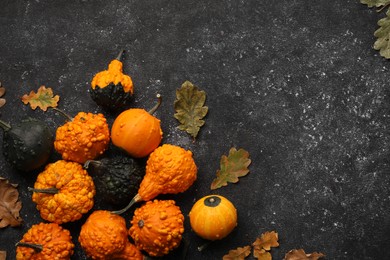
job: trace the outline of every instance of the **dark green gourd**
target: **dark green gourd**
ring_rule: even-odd
[[[141,182],[145,174],[145,162],[140,160],[134,159],[128,156],[122,155],[117,155],[110,158],[103,158],[99,160],[90,160],[85,163],[84,167],[90,174],[94,181],[97,195],[106,202],[118,205],[126,205],[137,193]]]
[[[39,120],[31,118],[27,118],[12,126],[0,120],[0,127],[4,130],[3,141],[3,153],[6,160],[8,162],[15,168],[22,171],[31,171],[37,169],[45,164],[49,158],[53,148],[54,138],[53,134],[45,123]]]

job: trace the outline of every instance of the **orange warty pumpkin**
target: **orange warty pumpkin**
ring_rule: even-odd
[[[199,236],[205,239],[212,240],[219,240],[227,236],[237,225],[237,211],[233,204],[229,200],[222,196],[218,195],[210,195],[202,198],[197,201],[193,206],[189,214],[190,224],[194,232]]]
[[[35,259],[50,260],[54,259],[63,260],[69,260],[74,251],[74,246],[70,232],[59,225],[55,223],[39,223],[31,227],[23,237],[22,240],[17,243],[16,256],[16,260],[26,260]]]
[[[128,240],[126,224],[125,219],[120,216],[104,210],[97,210],[92,213],[81,227],[80,234],[78,239],[81,246],[88,256],[94,259],[109,260],[107,259],[128,260],[142,260],[143,257],[140,251],[132,244]]]
[[[182,235],[184,232],[184,217],[179,207],[175,205],[175,201],[171,200],[155,200],[147,202],[139,208],[135,210],[129,231],[129,235],[133,238],[136,246],[141,250],[143,250],[153,257],[159,257],[167,254],[172,250],[178,247],[182,239]]]
[[[113,144],[127,152],[130,156],[137,158],[145,157],[158,147],[162,139],[163,133],[160,124],[160,120],[152,115],[159,105],[161,101],[159,97],[159,102],[151,111],[147,112],[146,110],[137,108],[131,108],[120,113],[114,121],[111,130],[111,139]]]
[[[108,147],[110,140],[109,128],[106,119],[103,114],[98,114],[79,112],[72,120],[57,128],[54,147],[57,152],[62,155],[62,159],[80,163],[84,163],[88,160],[92,160],[103,154]]]

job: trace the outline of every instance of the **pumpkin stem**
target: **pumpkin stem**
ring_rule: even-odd
[[[73,118],[69,115],[63,111],[55,107],[51,107],[52,109],[58,112],[68,119],[69,121],[73,121]]]
[[[40,189],[36,189],[34,188],[28,187],[28,190],[33,192],[40,193],[55,194],[57,194],[59,191],[59,189],[55,188]]]
[[[153,108],[148,111],[149,114],[154,114],[157,109],[158,109],[161,104],[162,100],[161,94],[157,94],[156,97],[158,98],[158,102],[157,103]]]
[[[100,161],[94,160],[88,160],[84,163],[83,167],[84,169],[88,169],[90,164],[94,165],[94,164],[98,166],[101,166],[102,163]]]
[[[7,122],[5,122],[1,120],[0,121],[0,126],[3,130],[8,131],[10,128],[11,130],[11,125],[6,123]]]
[[[116,60],[117,60],[121,61],[123,53],[124,53],[124,49],[123,51],[122,49],[116,58]]]
[[[213,241],[209,241],[200,246],[198,246],[198,251],[200,251],[200,252],[207,248]]]
[[[125,208],[122,209],[117,211],[112,211],[111,213],[119,215],[123,214],[125,212],[132,207],[132,205],[136,203],[137,202],[142,201],[142,199],[140,195],[138,194],[137,193],[134,197]]]
[[[15,245],[17,248],[18,246],[31,248],[33,249],[37,252],[41,252],[43,249],[43,245],[39,244],[28,243],[24,242],[17,242]]]

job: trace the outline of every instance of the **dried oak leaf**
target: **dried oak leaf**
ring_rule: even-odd
[[[294,249],[292,250],[291,250],[285,255],[284,260],[317,260],[321,258],[325,257],[325,254],[316,252],[308,254],[302,249]]]
[[[7,90],[3,87],[1,81],[0,84],[0,108],[5,105],[6,101],[5,97],[4,99],[3,97],[6,91]]]
[[[266,251],[270,251],[272,247],[277,247],[279,246],[278,239],[278,233],[274,231],[270,231],[272,232],[266,232],[264,233],[254,241],[252,245],[253,247],[253,254],[257,259],[264,260],[271,260],[272,258],[271,254]]]
[[[251,246],[247,246],[243,247],[239,247],[236,249],[230,250],[228,254],[223,256],[223,260],[244,260],[246,257],[250,255],[251,251]]]
[[[385,6],[389,4],[390,4],[390,0],[361,0],[359,1],[363,4],[365,4],[370,8],[375,6],[376,7],[380,7]]]
[[[31,91],[29,95],[25,94],[21,99],[22,99],[22,101],[25,105],[30,104],[30,107],[34,110],[38,107],[44,111],[46,111],[48,107],[57,107],[59,99],[59,96],[57,95],[54,96],[53,92],[51,88],[46,88],[46,87],[42,85],[38,90],[36,94],[34,91]]]
[[[235,148],[231,148],[228,156],[222,155],[220,162],[220,168],[216,174],[217,177],[212,181],[211,188],[213,190],[219,188],[228,184],[228,182],[233,183],[237,183],[240,177],[247,175],[249,172],[248,166],[250,165],[251,161],[249,158],[249,154],[246,150],[242,149],[236,150]]]
[[[19,198],[19,193],[17,189],[17,184],[11,184],[7,179],[0,177],[0,229],[9,225],[13,227],[21,225],[22,221],[21,216],[20,218],[19,212],[22,208],[22,204]]]
[[[204,106],[206,98],[206,92],[200,90],[194,85],[190,81],[185,81],[182,85],[180,89],[176,90],[176,99],[174,102],[174,108],[176,112],[173,116],[180,122],[179,129],[185,131],[189,134],[195,139],[197,136],[201,126],[203,126],[205,122],[203,119],[206,115],[208,111],[208,107]]]
[[[0,260],[6,260],[6,251],[0,251]]]
[[[374,44],[374,48],[375,50],[379,50],[380,55],[387,59],[390,59],[390,8],[386,13],[386,17],[379,20],[378,22],[379,28],[374,32],[374,36],[378,38],[377,39]]]

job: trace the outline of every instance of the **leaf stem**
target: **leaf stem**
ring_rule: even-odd
[[[157,104],[148,111],[148,113],[152,115],[153,114],[154,114],[161,104],[162,102],[162,96],[159,94],[156,95],[156,96],[158,100]]]

